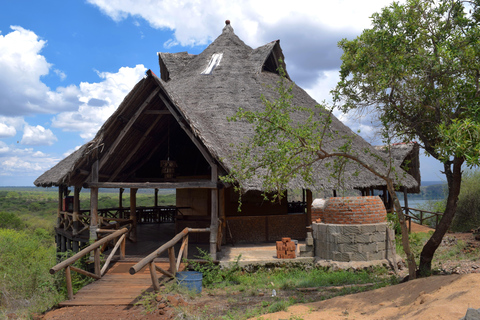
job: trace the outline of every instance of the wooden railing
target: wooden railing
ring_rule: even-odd
[[[126,236],[129,231],[128,227],[117,230],[92,244],[69,258],[56,265],[50,269],[50,273],[54,274],[60,270],[65,269],[66,283],[68,296],[70,300],[73,299],[73,291],[71,275],[71,270],[79,273],[99,280],[104,274],[116,251],[120,248],[120,259],[125,259],[125,252]],[[94,273],[83,270],[73,266],[72,264],[88,254],[93,251],[94,263]],[[104,263],[103,267],[101,267],[100,255],[102,247],[112,240],[116,242],[112,251]]]
[[[60,214],[60,218],[59,227],[67,231],[71,231],[74,236],[82,233],[90,228],[90,216],[88,210],[88,215],[82,214],[77,214],[78,221],[78,225],[75,225],[73,216],[74,214],[70,212],[66,212],[62,211]],[[131,219],[124,219],[111,217],[107,217],[99,216],[99,227],[105,229],[118,229],[123,226],[131,223]]]
[[[138,207],[136,211],[137,221],[138,224],[147,223],[171,223],[175,222],[175,216],[177,213],[177,208],[173,206],[159,206],[155,207]],[[123,225],[131,223],[130,216],[130,208],[103,208],[98,210],[100,228],[118,229]],[[77,224],[74,223],[74,213],[63,211],[60,212],[60,219],[58,227],[75,235],[80,234],[90,228],[90,210],[81,210],[77,216]]]
[[[188,237],[189,233],[202,232],[210,232],[209,228],[200,229],[186,228],[181,231],[181,232],[174,236],[171,240],[167,242],[136,264],[129,269],[129,273],[133,275],[138,272],[148,264],[149,266],[150,274],[153,286],[156,292],[160,290],[159,280],[155,271],[157,271],[171,278],[175,278],[177,271],[179,268],[183,257],[188,258]],[[154,259],[166,251],[168,249],[168,254],[170,266],[168,271],[161,268],[155,264]],[[182,243],[177,258],[175,256],[175,252],[174,245],[180,241],[182,238]]]
[[[411,226],[412,220],[414,220],[418,221],[421,226],[424,222],[433,218],[435,218],[435,229],[439,222],[443,214],[441,213],[418,209],[407,207],[402,207],[404,210],[407,221],[408,219],[409,227],[409,233],[411,230]],[[411,214],[410,215],[410,211],[418,211],[419,213],[418,215],[413,213]],[[424,216],[424,213],[429,214],[426,216]]]

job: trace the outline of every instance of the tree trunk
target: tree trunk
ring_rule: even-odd
[[[449,163],[445,163],[444,165],[448,186],[448,196],[445,211],[440,221],[433,234],[424,246],[421,253],[419,269],[421,276],[427,276],[431,274],[432,260],[436,250],[441,243],[443,237],[448,230],[450,226],[456,211],[458,198],[460,192],[462,175],[462,165],[465,159],[455,157],[452,162],[453,166],[453,171]]]
[[[389,178],[385,179],[387,184],[387,188],[391,197],[393,201],[395,210],[401,227],[402,241],[403,249],[407,257],[407,263],[409,271],[409,280],[412,280],[416,278],[416,264],[414,256],[410,249],[409,242],[409,236],[405,216],[403,212],[399,201],[393,185],[393,181]]]

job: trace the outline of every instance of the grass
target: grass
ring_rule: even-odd
[[[291,305],[326,299],[336,296],[348,294],[385,286],[397,283],[397,278],[388,276],[387,270],[383,268],[371,268],[367,270],[348,271],[342,270],[336,271],[326,268],[317,268],[312,264],[299,264],[291,267],[265,266],[258,266],[246,268],[239,268],[238,263],[234,263],[228,268],[222,268],[214,263],[205,251],[199,258],[208,262],[198,263],[194,261],[188,261],[188,268],[203,273],[203,290],[202,295],[190,295],[189,298],[194,302],[190,302],[191,310],[182,309],[181,314],[188,319],[193,319],[199,315],[199,308],[195,309],[194,305],[199,305],[209,304],[208,317],[200,317],[200,319],[247,319],[269,313],[285,310]],[[173,283],[166,286],[161,293],[166,294],[176,293],[185,295],[185,292],[179,291],[179,287]],[[342,286],[351,285],[340,289],[332,289],[331,286]],[[372,286],[355,286],[355,284],[372,284]],[[208,300],[210,296],[215,297],[213,301]],[[310,290],[298,291],[302,288],[307,288]]]

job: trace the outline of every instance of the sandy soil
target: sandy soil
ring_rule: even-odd
[[[287,319],[291,318],[312,319],[328,319],[332,320],[343,319],[367,319],[371,320],[382,319],[436,319],[459,319],[465,315],[467,308],[480,308],[480,274],[466,274],[459,275],[438,276],[414,280],[406,283],[362,293],[339,297],[324,301],[290,307],[287,312],[280,312],[263,316],[263,319]]]

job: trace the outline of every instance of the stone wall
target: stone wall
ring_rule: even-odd
[[[315,256],[321,259],[331,260],[344,262],[357,261],[369,261],[387,259],[391,258],[395,252],[394,231],[389,229],[387,223],[383,222],[384,223],[348,225],[316,223],[312,223],[313,239],[314,237]]]

